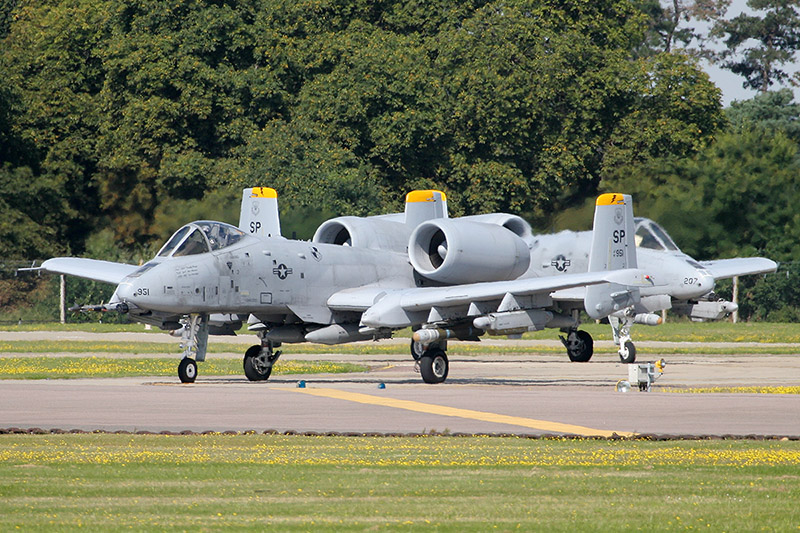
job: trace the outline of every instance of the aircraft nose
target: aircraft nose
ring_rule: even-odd
[[[709,274],[700,274],[698,281],[698,288],[702,289],[706,292],[712,291],[715,287],[715,282],[714,277]]]
[[[126,302],[132,302],[134,294],[133,284],[129,281],[123,280],[118,286],[115,292],[119,300]]]

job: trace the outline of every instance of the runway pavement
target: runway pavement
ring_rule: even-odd
[[[243,377],[203,377],[203,364],[196,384],[182,386],[176,377],[21,381],[0,380],[0,428],[21,428],[147,431],[278,431],[356,433],[405,433],[440,432],[532,435],[559,434],[598,436],[643,434],[701,436],[800,436],[800,394],[677,393],[664,390],[689,387],[796,386],[800,385],[800,357],[793,355],[666,355],[667,367],[651,392],[616,393],[614,384],[627,376],[627,368],[613,355],[597,355],[590,363],[570,363],[564,355],[451,356],[450,376],[444,385],[424,385],[409,356],[365,356],[343,354],[292,356],[289,349],[285,358],[362,362],[370,367],[370,372],[340,375],[276,376],[266,382],[250,383]],[[640,361],[659,359],[658,347],[640,353]],[[297,386],[301,379],[307,383],[305,389]]]

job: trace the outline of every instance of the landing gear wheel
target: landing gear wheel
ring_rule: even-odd
[[[252,345],[245,353],[243,361],[243,367],[246,377],[251,381],[260,381],[267,380],[271,374],[272,364],[268,361],[269,357],[262,354],[262,347],[258,345]]]
[[[414,360],[417,361],[423,356],[425,351],[426,351],[427,345],[421,343],[413,340],[412,339],[410,347],[410,352]]]
[[[634,363],[636,359],[636,349],[634,343],[630,341],[626,341],[622,347],[619,352],[621,362],[627,364]]]
[[[194,359],[186,357],[181,360],[178,367],[178,374],[179,378],[182,383],[194,383],[198,373],[197,369],[197,365]]]
[[[572,362],[588,362],[591,358],[593,354],[593,340],[591,335],[587,332],[583,330],[578,330],[573,335],[569,335],[568,340],[564,343],[567,347],[567,352],[569,357]]]
[[[425,351],[419,361],[420,367],[420,372],[425,383],[435,384],[444,382],[448,374],[449,368],[449,363],[445,352],[438,348],[434,348]]]

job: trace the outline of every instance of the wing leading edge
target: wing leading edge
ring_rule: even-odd
[[[97,281],[118,285],[124,278],[137,270],[139,266],[100,260],[81,258],[53,258],[44,261],[39,269],[53,273],[70,275]]]
[[[776,272],[778,264],[770,259],[759,257],[753,258],[737,258],[708,261],[701,261],[700,264],[713,276],[715,280],[730,278],[740,276]]]
[[[371,327],[401,328],[414,324],[418,317],[412,315],[419,313],[443,312],[447,315],[447,310],[477,306],[483,303],[501,304],[503,300],[511,297],[546,296],[555,291],[572,287],[609,283],[635,287],[651,285],[648,277],[639,269],[622,270],[573,274],[541,278],[527,278],[508,281],[478,283],[436,288],[420,288],[385,290],[383,295],[377,292],[375,288],[366,288],[364,295],[354,290],[334,294],[328,301],[330,308],[354,310],[358,302],[363,310],[362,324]],[[492,309],[483,312],[492,312],[496,310],[496,306]],[[371,301],[376,301],[371,306],[367,303]]]

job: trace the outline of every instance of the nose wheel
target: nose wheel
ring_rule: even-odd
[[[185,357],[180,361],[178,368],[178,374],[179,378],[182,383],[194,383],[198,373],[196,361],[190,357]]]
[[[623,343],[618,352],[622,363],[629,364],[635,362],[636,358],[636,349],[634,343],[631,341],[627,341]]]

